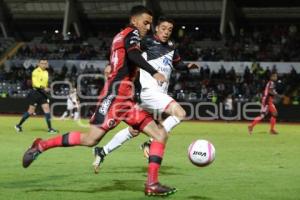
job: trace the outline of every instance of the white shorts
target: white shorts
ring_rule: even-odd
[[[145,110],[151,113],[160,112],[158,113],[163,113],[172,101],[176,101],[173,98],[166,94],[158,91],[146,89],[143,89],[140,95],[141,101],[141,102],[140,106]]]

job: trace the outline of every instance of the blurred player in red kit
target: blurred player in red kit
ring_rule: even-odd
[[[277,73],[272,73],[270,77],[270,79],[266,85],[265,90],[264,88],[263,96],[261,104],[261,113],[259,117],[258,115],[248,127],[249,134],[252,134],[253,129],[257,123],[259,123],[262,119],[266,117],[269,112],[271,114],[270,123],[270,133],[273,134],[278,134],[278,133],[275,129],[276,119],[278,115],[278,113],[273,101],[274,96],[277,96],[282,97],[282,95],[280,95],[276,92],[275,87],[275,82],[277,81],[278,77]]]
[[[162,185],[158,181],[158,174],[164,153],[165,145],[167,141],[167,132],[156,124],[150,114],[139,108],[133,99],[134,95],[134,88],[133,83],[138,67],[147,71],[158,83],[163,84],[166,80],[165,76],[152,67],[141,55],[140,44],[141,38],[145,36],[150,29],[152,21],[152,12],[144,6],[136,6],[132,8],[130,15],[130,25],[124,29],[114,37],[111,47],[111,54],[110,58],[111,72],[100,94],[97,107],[90,121],[90,131],[86,134],[76,131],[72,131],[62,135],[45,140],[39,138],[34,141],[31,147],[25,153],[23,157],[23,167],[26,168],[36,159],[38,155],[51,148],[59,147],[80,146],[87,146],[92,147],[99,143],[106,133],[117,126],[122,121],[138,130],[143,132],[154,139],[150,147],[147,181],[145,185],[145,195],[152,196],[166,196],[175,193],[177,189]]]

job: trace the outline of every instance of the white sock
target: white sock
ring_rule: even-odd
[[[170,116],[166,118],[162,123],[163,126],[167,132],[168,133],[177,125],[182,121],[175,116]]]
[[[74,115],[74,120],[79,120],[79,112],[75,112]]]
[[[118,148],[119,147],[124,143],[133,137],[129,131],[129,127],[128,127],[124,129],[123,129],[116,134],[103,148],[106,155],[111,152]]]
[[[68,116],[68,111],[65,111],[61,117],[63,119]]]

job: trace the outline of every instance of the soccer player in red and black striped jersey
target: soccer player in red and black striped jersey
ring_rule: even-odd
[[[100,94],[98,104],[94,114],[90,120],[91,124],[89,133],[85,134],[75,131],[70,132],[47,140],[43,140],[39,138],[34,141],[31,147],[25,153],[23,157],[23,167],[26,168],[36,159],[38,155],[51,148],[59,147],[80,146],[87,146],[92,147],[99,143],[99,142],[107,132],[115,127],[122,121],[138,130],[143,132],[154,139],[150,147],[149,163],[148,168],[148,176],[144,191],[146,195],[152,195],[165,196],[175,193],[177,189],[162,185],[158,181],[158,173],[162,160],[167,139],[167,132],[162,128],[158,127],[152,118],[147,112],[140,109],[133,100],[134,92],[133,83],[138,67],[142,68],[152,75],[161,84],[167,81],[165,77],[155,69],[141,56],[140,43],[141,38],[145,36],[150,29],[152,21],[152,12],[143,6],[136,6],[132,8],[130,16],[130,25],[124,29],[114,37],[111,47],[111,58],[110,56],[111,71],[105,85]]]
[[[278,94],[275,89],[275,80],[276,82],[278,78],[277,73],[272,73],[270,79],[266,85],[265,90],[264,88],[263,96],[261,104],[261,113],[259,117],[258,115],[248,127],[249,134],[252,134],[253,129],[257,123],[258,123],[264,118],[265,118],[268,113],[272,114],[271,115],[270,122],[270,133],[273,134],[278,134],[278,133],[275,129],[276,119],[278,115],[278,113],[273,101],[274,96],[278,96],[280,97],[282,96]]]

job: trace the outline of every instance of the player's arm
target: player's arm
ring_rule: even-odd
[[[139,35],[137,31],[133,31],[132,33],[128,34],[127,38],[125,40],[125,46],[128,56],[129,60],[133,62],[135,64],[140,68],[143,69],[149,73],[157,80],[160,82],[166,82],[166,78],[161,74],[146,61],[142,56],[142,52],[140,48],[140,39]]]
[[[184,63],[181,58],[179,54],[177,48],[174,53],[173,65],[176,70],[185,71],[190,69],[199,68],[199,66],[193,63]]]
[[[275,85],[272,83],[269,87],[269,95],[274,96],[276,96],[280,98],[283,98],[284,95],[282,95],[278,94],[276,90],[275,89]]]

